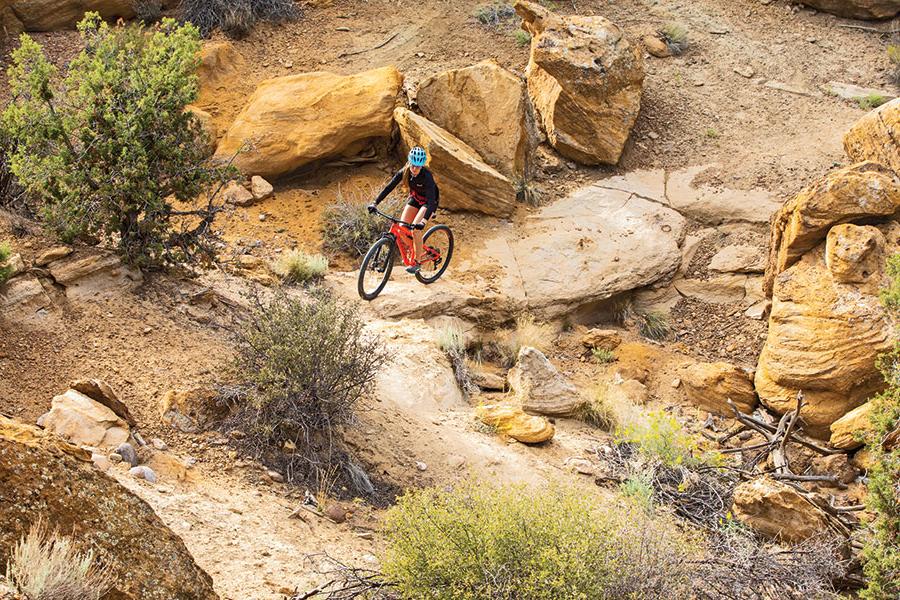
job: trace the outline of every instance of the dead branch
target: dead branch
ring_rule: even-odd
[[[335,559],[326,553],[305,556],[306,562],[318,562],[317,572],[328,577],[328,581],[307,592],[298,592],[289,600],[310,600],[314,598],[320,598],[324,600],[353,600],[357,599],[378,600],[393,600],[398,597],[392,591],[395,587],[393,583],[389,582],[381,572],[377,571],[349,566]]]

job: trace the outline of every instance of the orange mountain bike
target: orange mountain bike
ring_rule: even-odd
[[[392,271],[397,253],[406,267],[415,264],[414,255],[414,245],[411,225],[384,213],[376,210],[377,214],[391,221],[392,225],[372,246],[363,259],[358,276],[358,293],[363,300],[371,301],[379,295],[387,283]],[[424,257],[419,263],[421,267],[415,276],[422,284],[431,284],[441,277],[446,270],[452,257],[454,242],[453,233],[447,225],[442,224],[431,227],[423,236]]]

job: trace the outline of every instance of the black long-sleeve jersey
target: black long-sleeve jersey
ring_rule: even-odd
[[[413,176],[405,167],[396,173],[374,201],[376,205],[382,201],[401,183],[404,173],[408,173],[408,180],[410,192],[410,204],[419,208],[423,206],[427,207],[425,219],[430,219],[439,206],[439,190],[430,171],[423,167],[417,176]]]

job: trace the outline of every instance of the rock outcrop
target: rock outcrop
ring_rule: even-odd
[[[765,289],[767,294],[771,294],[775,276],[797,262],[801,257],[824,241],[832,226],[843,223],[868,221],[874,218],[885,218],[894,214],[900,207],[900,179],[883,165],[870,161],[866,161],[833,171],[821,180],[807,187],[780,209],[773,219]]]
[[[131,427],[136,427],[137,424],[129,409],[120,399],[111,386],[104,381],[97,379],[81,379],[71,382],[69,387],[105,406],[111,410]]]
[[[860,162],[869,160],[877,162],[893,170],[895,176],[900,176],[900,98],[891,101],[869,112],[856,123],[845,135],[843,139],[843,145],[846,153],[854,161]]]
[[[130,434],[129,425],[112,410],[75,389],[69,389],[64,393],[53,398],[50,411],[39,418],[38,423],[45,429],[77,445],[101,448],[114,448],[127,441]]]
[[[399,126],[404,154],[415,145],[424,147],[429,154],[429,167],[437,174],[435,178],[440,190],[440,204],[443,209],[472,211],[503,217],[509,216],[516,207],[516,189],[513,181],[486,163],[477,151],[453,135],[422,116],[399,106],[394,113],[395,120]]]
[[[391,132],[393,110],[404,79],[395,67],[385,67],[353,75],[345,76],[327,72],[315,72],[266,80],[260,83],[244,109],[230,126],[219,144],[216,154],[221,158],[229,158],[246,145],[250,148],[236,157],[234,164],[246,175],[259,175],[270,179],[287,174],[317,160],[358,152],[371,139],[388,137]]]
[[[484,423],[497,429],[498,432],[521,442],[531,444],[541,443],[550,440],[555,432],[554,426],[542,417],[529,415],[524,412],[520,407],[506,404],[489,404],[476,407],[476,416]]]
[[[125,265],[117,255],[111,253],[77,252],[62,259],[50,263],[47,267],[54,281],[65,288],[66,296],[72,299],[83,298],[95,298],[99,294],[106,295],[120,291],[132,289],[143,282],[143,275],[139,269]]]
[[[134,16],[134,0],[12,0],[10,5],[13,13],[26,31],[35,31],[39,32],[73,28],[83,17],[86,12],[90,11],[97,12],[105,19],[114,19],[120,17],[128,19]]]
[[[5,563],[13,547],[40,517],[64,534],[73,536],[80,550],[92,549],[98,560],[108,567],[113,580],[112,590],[106,597],[127,600],[213,600],[218,598],[209,575],[197,566],[181,539],[168,528],[145,502],[94,467],[88,452],[25,424],[0,416],[0,562]]]
[[[795,407],[797,392],[803,390],[806,402],[801,412],[808,430],[815,435],[828,437],[831,424],[883,387],[883,378],[876,366],[876,358],[892,346],[892,327],[877,295],[884,276],[884,257],[900,250],[900,224],[892,221],[877,227],[846,224],[831,228],[826,243],[807,253],[796,263],[775,277],[768,337],[759,359],[755,381],[757,393],[764,404],[777,412],[785,412]]]
[[[734,414],[727,402],[729,399],[741,412],[750,413],[754,410],[758,402],[752,379],[752,374],[734,365],[723,362],[715,363],[696,363],[685,368],[681,373],[686,398],[693,404],[707,411],[721,415],[730,416]]]
[[[526,71],[528,91],[550,143],[563,156],[588,165],[617,163],[639,113],[644,75],[643,55],[639,46],[628,41],[620,28],[603,17],[559,16],[535,3],[517,0],[514,7],[523,20],[523,26],[532,36],[530,61]]]
[[[525,87],[521,79],[492,60],[486,60],[466,68],[450,70],[427,78],[419,85],[416,98],[421,113],[439,127],[449,132],[477,151],[485,162],[510,179],[522,179],[526,172],[529,135],[527,127]]]
[[[584,403],[584,399],[580,397],[576,388],[559,373],[542,352],[532,347],[521,347],[515,367],[508,374],[509,384],[523,410],[530,413],[553,416],[572,416]]]
[[[204,44],[200,53],[200,63],[197,70],[199,81],[199,96],[197,102],[204,106],[214,102],[216,97],[221,91],[235,88],[246,66],[246,61],[234,45],[228,41],[211,41]]]
[[[798,542],[825,531],[827,526],[826,516],[820,509],[809,502],[791,487],[767,477],[762,477],[738,485],[734,492],[733,514],[735,518],[765,536],[787,542]]]
[[[802,4],[843,17],[859,19],[888,19],[900,14],[900,0],[801,0]]]

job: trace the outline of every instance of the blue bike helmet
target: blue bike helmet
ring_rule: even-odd
[[[408,161],[412,166],[421,167],[425,166],[427,159],[427,153],[423,148],[419,146],[414,146],[410,151],[408,157]]]

